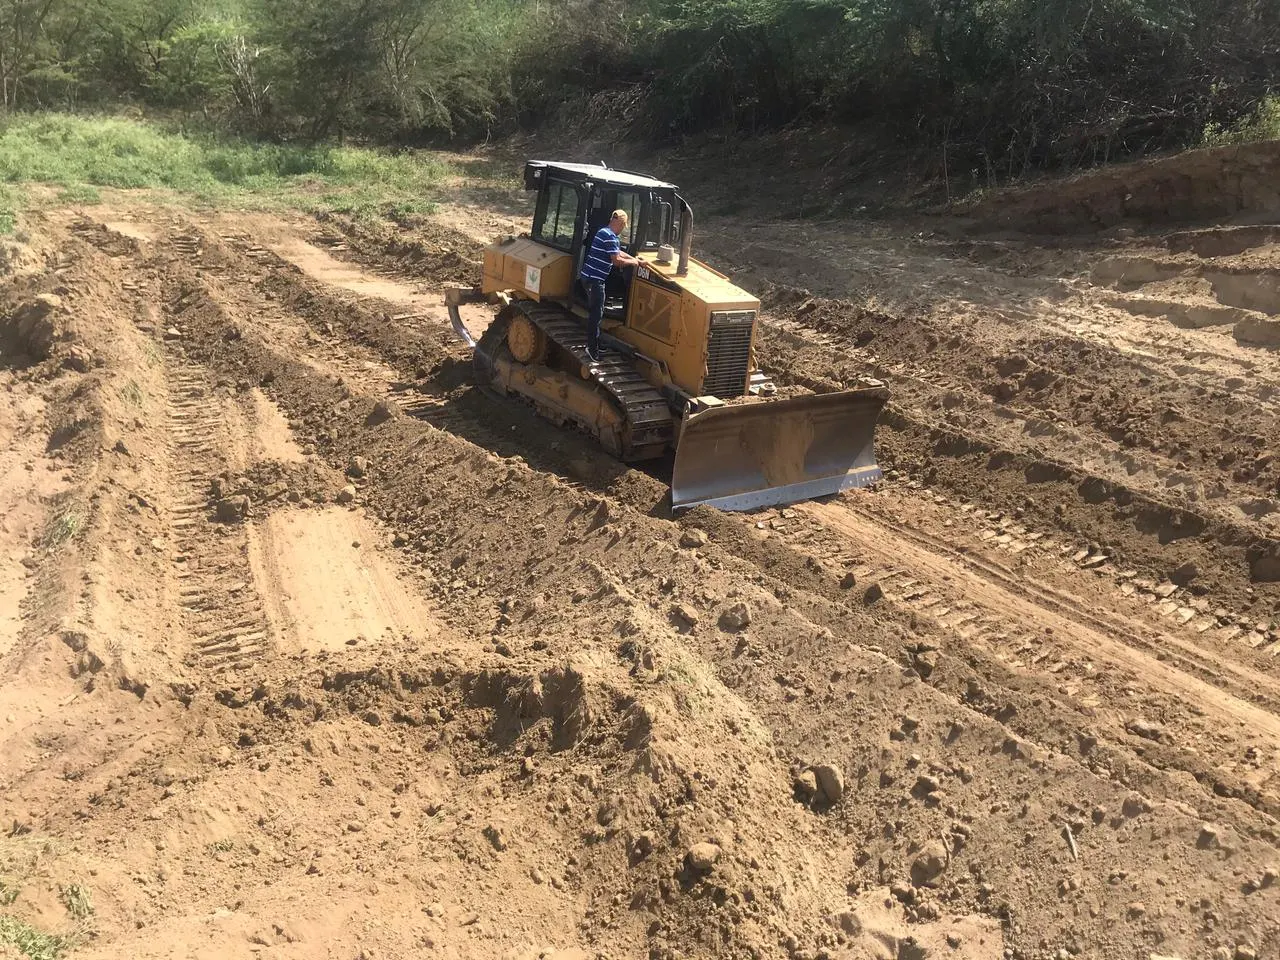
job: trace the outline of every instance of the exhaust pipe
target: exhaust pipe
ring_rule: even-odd
[[[677,276],[686,276],[688,272],[692,244],[693,216],[691,207],[683,197],[677,197],[681,207],[680,250],[678,264],[676,272]]]

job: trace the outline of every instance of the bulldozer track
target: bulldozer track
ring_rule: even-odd
[[[219,671],[244,669],[271,649],[271,633],[262,600],[257,593],[248,559],[248,539],[242,525],[214,524],[208,499],[209,482],[221,465],[220,451],[225,448],[224,425],[204,370],[168,350],[166,359],[169,370],[168,424],[173,452],[172,474],[174,498],[170,524],[176,549],[174,564],[183,619],[191,644],[187,661]]]
[[[665,449],[673,443],[677,423],[663,395],[637,372],[631,360],[619,351],[603,348],[600,362],[592,362],[586,350],[586,331],[580,322],[568,316],[562,307],[519,301],[512,305],[544,331],[549,339],[573,357],[583,369],[590,372],[595,383],[610,395],[623,413],[630,430],[630,447],[635,450]],[[477,354],[484,354],[491,367],[497,350],[504,344],[505,324],[494,323],[488,328],[476,346]]]

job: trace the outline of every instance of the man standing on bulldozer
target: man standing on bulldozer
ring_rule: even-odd
[[[587,352],[593,362],[600,362],[600,330],[606,299],[606,283],[613,268],[639,265],[639,260],[621,250],[620,235],[625,231],[628,220],[627,212],[619,209],[614,211],[608,224],[597,231],[583,261],[580,278],[586,289],[588,310]]]

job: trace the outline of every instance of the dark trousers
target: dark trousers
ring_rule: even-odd
[[[587,336],[587,350],[598,357],[600,352],[600,335],[603,312],[605,304],[605,283],[583,279],[587,294],[588,313]]]

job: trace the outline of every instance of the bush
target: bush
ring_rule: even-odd
[[[807,122],[866,121],[993,180],[1034,168],[1070,167],[1220,137],[1265,135],[1280,56],[1280,20],[1274,0],[754,0],[43,0],[0,3],[0,63],[5,64],[7,108],[135,103],[186,110],[231,130],[276,140],[361,138],[406,143],[478,139],[501,131],[567,119],[606,125],[619,136],[673,138],[720,126],[747,131]],[[321,174],[324,154],[253,155],[251,163],[298,163],[299,167],[242,168],[243,155],[224,156],[206,174],[231,184],[258,176]]]

